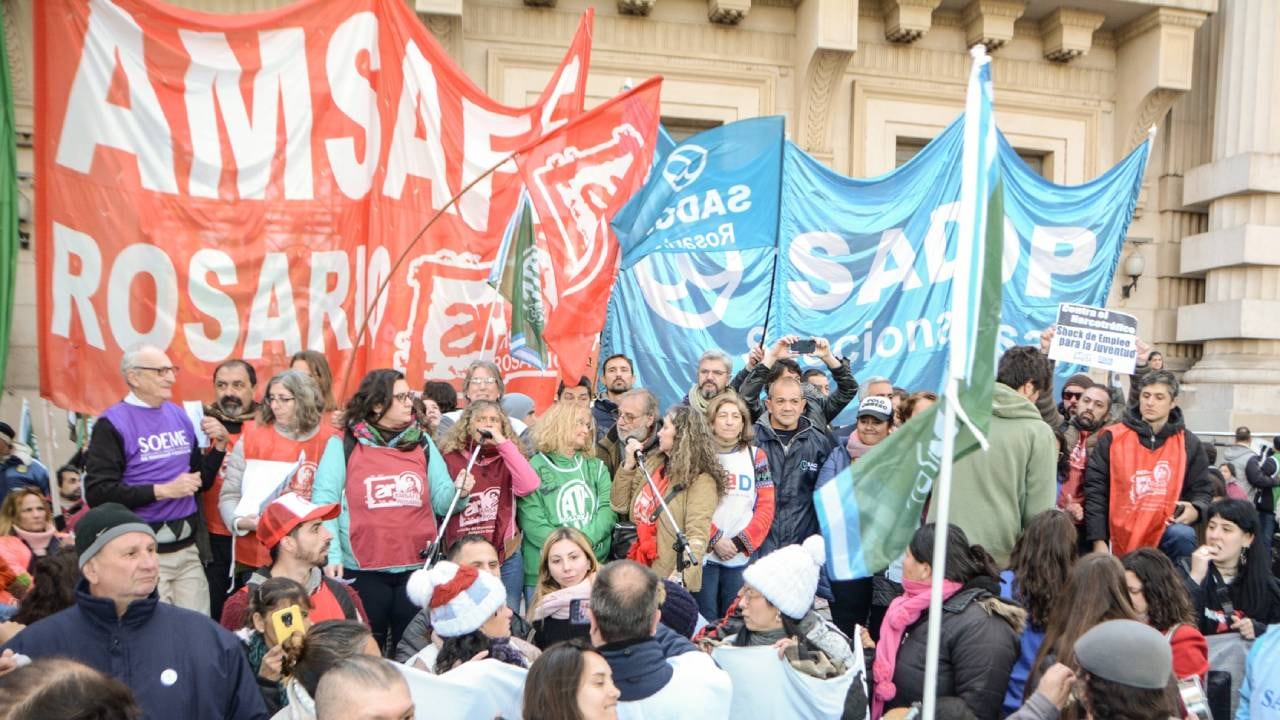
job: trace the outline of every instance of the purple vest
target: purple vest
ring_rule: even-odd
[[[125,461],[121,479],[124,484],[132,486],[156,484],[169,482],[179,475],[190,471],[194,439],[194,428],[190,420],[178,405],[166,402],[156,409],[120,402],[106,410],[101,417],[108,419],[122,438]],[[196,502],[193,495],[184,498],[161,500],[132,509],[140,518],[150,523],[186,518],[196,512]]]

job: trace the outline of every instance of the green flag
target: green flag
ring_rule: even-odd
[[[3,391],[9,353],[18,247],[18,202],[15,121],[4,34],[0,33],[0,126],[0,212],[0,392]]]
[[[527,196],[522,196],[521,202],[505,234],[499,254],[500,262],[495,265],[489,281],[511,305],[510,356],[541,369],[546,367],[546,352],[543,336],[545,318],[541,286],[541,263],[534,231],[533,210]]]

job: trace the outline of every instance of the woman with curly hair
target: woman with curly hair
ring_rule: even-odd
[[[33,564],[32,587],[22,599],[12,620],[0,624],[0,644],[6,643],[27,626],[69,607],[75,603],[75,586],[80,576],[75,549],[70,546],[64,546],[55,551],[35,560]]]
[[[1005,714],[1014,712],[1023,705],[1024,686],[1044,638],[1055,596],[1066,586],[1076,557],[1076,530],[1071,518],[1063,511],[1052,509],[1036,515],[1015,544],[1011,556],[1011,569],[1001,576],[1009,583],[1002,583],[1002,597],[1016,600],[1028,613],[1028,623],[1021,636],[1021,653],[1012,670],[1003,705]]]
[[[712,518],[723,491],[724,470],[718,458],[716,442],[704,414],[688,406],[677,406],[668,412],[658,433],[658,465],[651,474],[661,498],[657,497],[636,463],[636,451],[642,449],[642,443],[635,438],[628,439],[614,486],[614,507],[619,505],[619,498],[633,498],[629,508],[629,518],[636,528],[636,540],[628,554],[629,559],[651,567],[659,577],[675,579],[678,565],[675,549],[676,533],[659,500],[668,506],[675,521],[687,540],[692,557],[692,566],[685,568],[680,580],[688,591],[695,593],[701,589],[702,561],[708,547]]]
[[[1094,553],[1079,560],[1073,568],[1064,590],[1056,596],[1044,637],[1030,676],[1025,686],[1027,699],[1033,694],[1043,672],[1055,662],[1062,663],[1078,673],[1080,669],[1075,659],[1074,648],[1076,641],[1090,629],[1106,621],[1124,619],[1137,621],[1137,615],[1130,601],[1123,567],[1118,559],[1108,554]],[[1075,707],[1070,705],[1061,716],[1062,720],[1076,720]]]
[[[1207,640],[1196,626],[1196,618],[1189,594],[1176,568],[1166,555],[1153,548],[1141,548],[1130,553],[1123,558],[1126,582],[1131,600],[1139,619],[1165,635],[1171,645],[1174,674],[1181,680],[1197,675],[1203,679],[1209,669]]]
[[[516,524],[516,498],[525,497],[539,488],[539,478],[516,442],[512,424],[497,402],[477,399],[464,409],[455,424],[449,427],[440,440],[440,449],[452,477],[465,473],[473,453],[476,458],[470,472],[475,481],[469,495],[460,499],[454,514],[443,531],[445,547],[452,547],[457,540],[468,535],[480,535],[498,551],[503,583],[507,590],[507,602],[514,612],[519,609],[524,579],[519,530]]]
[[[530,464],[539,477],[539,488],[516,502],[517,519],[523,534],[522,548],[526,605],[531,606],[543,547],[553,530],[560,527],[574,527],[586,535],[597,558],[608,557],[615,517],[610,505],[612,483],[607,466],[594,455],[595,439],[594,423],[589,406],[573,403],[554,403],[536,424],[533,437],[537,452],[530,458]]]

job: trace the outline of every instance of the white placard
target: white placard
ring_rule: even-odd
[[[1132,374],[1135,370],[1137,351],[1137,318],[1132,315],[1102,308],[1064,303],[1060,305],[1054,336],[1050,347],[1049,356],[1052,360],[1083,365],[1124,374]]]
[[[191,421],[194,427],[195,437],[199,448],[208,448],[211,442],[202,429],[202,421],[204,416],[203,409],[203,405],[201,401],[183,401],[183,408],[185,413]]]
[[[241,483],[241,496],[234,513],[237,518],[252,515],[259,515],[267,502],[278,494],[279,489],[290,479],[302,461],[287,462],[250,459],[246,461]]]

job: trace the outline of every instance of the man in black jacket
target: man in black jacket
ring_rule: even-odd
[[[762,556],[781,546],[801,543],[808,536],[821,533],[813,502],[813,495],[819,470],[832,448],[832,442],[827,432],[804,415],[805,399],[800,380],[785,374],[770,384],[766,404],[767,412],[754,424],[756,443],[767,455],[775,489],[775,514],[769,533],[757,555]]]
[[[858,386],[847,361],[836,357],[832,351],[828,340],[824,338],[814,338],[815,346],[814,356],[821,360],[831,373],[836,385],[835,389],[823,394],[814,386],[804,381],[802,368],[794,361],[790,346],[801,339],[795,335],[781,338],[765,351],[761,360],[749,369],[735,388],[746,402],[754,420],[762,414],[759,396],[774,380],[783,375],[793,376],[802,382],[802,388],[806,402],[805,415],[813,424],[826,431],[829,425],[857,396]]]
[[[1138,547],[1156,545],[1176,563],[1191,556],[1197,542],[1193,525],[1203,516],[1212,499],[1208,458],[1198,438],[1184,428],[1182,413],[1176,406],[1179,383],[1168,371],[1154,371],[1142,377],[1138,405],[1129,409],[1121,422],[1102,430],[1086,469],[1084,485],[1086,537],[1095,551],[1111,551],[1120,556]]]

